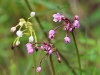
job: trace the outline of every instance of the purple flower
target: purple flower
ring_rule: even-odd
[[[50,30],[49,33],[49,37],[47,37],[51,40],[55,39],[54,38],[55,30]]]
[[[26,46],[28,53],[28,54],[32,54],[34,50],[32,47],[32,44],[31,43],[27,43]]]
[[[41,70],[41,67],[39,67],[35,70],[38,72],[42,71]]]
[[[57,14],[54,14],[53,17],[54,17],[53,21],[56,22],[58,21],[61,22],[61,16],[58,12]]]
[[[64,39],[65,43],[69,44],[70,42],[70,38],[66,36]]]
[[[67,30],[69,29],[69,23],[64,22],[64,28],[62,29]]]
[[[74,20],[73,26],[76,28],[79,28],[80,25],[78,20]]]
[[[48,44],[44,42],[44,44],[43,42],[40,48],[41,48],[41,50],[49,51],[52,47],[52,44]]]

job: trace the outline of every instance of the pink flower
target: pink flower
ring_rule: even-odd
[[[49,51],[52,47],[52,44],[48,44],[44,42],[44,44],[43,42],[40,48],[41,48],[41,50]]]
[[[53,50],[49,50],[48,54],[49,53],[50,56],[53,52]]]
[[[70,38],[66,36],[64,39],[65,43],[69,44],[70,42]]]
[[[50,30],[49,33],[49,37],[47,37],[51,40],[55,39],[54,38],[55,31],[54,30]]]
[[[78,20],[79,22],[79,16],[77,15],[75,15],[74,20]]]
[[[54,35],[49,35],[48,39],[49,38],[51,40],[55,39],[54,38]]]
[[[28,54],[32,54],[34,50],[32,47],[32,44],[31,43],[27,43],[26,46],[28,53]]]
[[[72,28],[70,28],[69,31],[70,33],[72,30]]]
[[[58,21],[61,22],[61,16],[58,12],[57,14],[54,14],[53,17],[54,17],[53,21],[56,22]]]
[[[64,23],[64,28],[62,29],[67,30],[70,28],[70,24],[65,22]]]
[[[35,70],[38,72],[42,71],[41,70],[41,67],[39,67]]]
[[[78,20],[74,20],[73,26],[76,28],[79,28],[80,25]]]
[[[49,34],[53,34],[54,36],[55,32],[54,30],[50,30],[49,33]]]

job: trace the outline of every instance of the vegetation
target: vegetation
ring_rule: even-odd
[[[60,54],[62,62],[60,63],[58,63],[57,58],[55,52],[52,56],[52,59],[48,57],[44,58],[41,65],[42,67],[42,69],[40,73],[37,73],[36,70],[41,59],[45,54],[46,53],[40,50],[37,53],[36,51],[32,54],[31,55],[27,53],[27,50],[25,46],[28,41],[28,37],[26,36],[25,36],[22,38],[20,38],[20,45],[12,50],[11,47],[15,38],[16,38],[16,32],[12,33],[10,33],[10,28],[18,24],[20,18],[23,18],[27,20],[28,17],[30,17],[30,14],[33,10],[36,14],[35,17],[31,18],[32,27],[33,27],[36,33],[37,38],[39,42],[44,42],[42,41],[48,42],[48,34],[49,30],[53,29],[58,26],[63,24],[63,22],[58,23],[60,22],[55,23],[53,20],[53,14],[57,13],[58,12],[62,14],[72,21],[74,17],[74,15],[78,15],[79,16],[80,26],[79,28],[74,30],[74,33],[78,49],[80,57],[81,66],[82,70],[82,75],[99,75],[100,73],[100,58],[99,60],[100,52],[100,46],[99,48],[100,42],[100,38],[99,40],[100,35],[99,31],[100,27],[100,0],[0,0],[0,43],[0,75],[54,75],[55,72],[55,75],[80,75],[79,70],[79,65],[78,61],[77,54],[73,38],[71,33],[69,33],[71,40],[70,44],[66,44],[64,41],[64,38],[66,33],[62,28],[58,29],[56,33],[54,38],[55,38],[52,42],[58,50],[58,51]],[[52,64],[51,62],[52,60]],[[53,69],[52,67],[53,65]]]

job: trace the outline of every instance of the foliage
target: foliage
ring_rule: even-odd
[[[54,24],[52,15],[55,13],[59,12],[72,20],[73,20],[73,16],[76,14],[79,15],[80,19],[80,28],[77,30],[75,30],[75,35],[77,42],[78,48],[80,53],[82,70],[82,74],[85,75],[99,75],[100,73],[100,64],[99,66],[100,60],[99,58],[100,54],[100,38],[99,40],[100,35],[99,31],[100,27],[100,14],[99,16],[100,10],[100,1],[98,0],[58,0],[27,0],[32,10],[36,12],[36,17],[31,20],[33,25],[34,30],[35,29],[38,39],[38,41],[47,41],[47,40],[44,33],[47,33],[48,35],[49,30],[54,28],[59,25],[64,24],[62,23],[55,23]],[[28,41],[27,37],[24,37],[24,39],[21,39],[21,44],[13,50],[11,50],[11,48],[14,38],[15,40],[16,35],[10,33],[10,28],[18,23],[20,18],[24,18],[26,19],[30,16],[30,12],[31,12],[28,6],[27,5],[26,0],[0,0],[0,43],[0,75],[36,75],[35,72],[34,66],[34,61],[39,63],[40,57],[44,56],[44,52],[40,51],[38,53],[36,52],[33,53],[33,55],[28,55],[25,45]],[[76,72],[77,74],[78,75],[79,75],[77,57],[74,45],[72,38],[72,36],[70,33],[71,41],[72,41],[69,45],[65,44],[63,40],[65,36],[65,32],[60,29],[56,32],[55,38],[57,38],[53,41],[52,42],[59,50],[59,51],[61,54],[62,63],[60,64],[59,64],[56,59],[55,61],[56,55],[53,55],[53,62],[56,74],[57,75],[63,75],[61,74],[68,75],[75,75]],[[47,59],[43,60],[42,67],[43,67],[41,72],[36,74],[39,75],[50,75],[52,74],[50,64],[49,58],[45,58]],[[42,30],[38,23],[37,18],[38,18],[42,26]],[[38,66],[38,63],[36,63],[36,66]],[[35,58],[33,57],[34,55],[35,57]],[[73,71],[74,69],[75,73]]]

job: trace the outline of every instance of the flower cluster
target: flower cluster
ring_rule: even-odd
[[[39,65],[36,70],[38,72],[42,71],[41,70],[41,65],[42,61],[44,58],[44,57],[52,55],[54,52],[56,53],[59,64],[61,61],[60,56],[56,49],[56,48],[53,47],[53,44],[48,43],[44,42],[40,43],[37,43],[37,38],[35,34],[35,30],[33,30],[32,24],[33,23],[29,22],[29,18],[30,19],[35,16],[35,12],[31,12],[30,15],[31,17],[28,18],[26,22],[25,19],[21,18],[19,23],[15,26],[10,29],[10,32],[14,32],[16,31],[17,38],[16,36],[16,38],[13,43],[13,44],[12,48],[14,48],[14,47],[19,45],[20,43],[19,39],[22,37],[24,36],[22,35],[28,35],[29,36],[29,40],[27,44],[25,45],[27,50],[28,54],[32,54],[34,51],[34,50],[38,51],[40,47],[40,50],[46,52],[46,53],[41,59],[39,63]],[[51,39],[54,38],[55,31],[51,30],[49,34],[51,35],[49,36]],[[59,19],[62,18],[58,16],[61,14],[57,14],[59,15],[55,17]],[[18,29],[17,26],[18,27],[20,28]],[[17,31],[16,30],[17,28],[18,30]],[[40,45],[41,44],[41,46],[37,46]],[[57,21],[56,19],[55,22]],[[23,31],[22,29],[23,26]]]
[[[28,53],[28,54],[32,54],[34,51],[35,49],[37,51],[40,47],[40,50],[46,52],[46,54],[42,57],[36,70],[38,72],[42,71],[41,70],[41,64],[43,59],[47,56],[52,55],[55,51],[56,53],[56,55],[59,63],[61,63],[61,59],[59,54],[57,50],[55,49],[57,48],[53,48],[53,44],[47,43],[46,42],[40,43],[34,42],[36,43],[30,44],[32,43],[27,43],[26,46]],[[41,46],[36,46],[36,44],[41,44]]]
[[[55,22],[59,21],[58,22],[64,21],[63,30],[67,31],[66,35],[64,39],[65,43],[69,44],[70,42],[70,38],[68,36],[68,32],[71,32],[75,29],[79,28],[80,24],[79,23],[79,16],[75,15],[74,20],[71,22],[69,19],[62,15],[59,14],[61,13],[56,13],[58,14],[54,14],[53,17],[54,18],[53,21]],[[63,27],[61,26],[63,25],[59,26],[55,28],[54,29],[49,31],[49,36],[47,37],[51,40],[52,40],[54,39],[54,35],[57,29],[61,27]]]
[[[36,35],[35,36],[35,31],[33,29],[31,21],[30,23],[29,20],[30,19],[35,16],[35,12],[31,12],[30,15],[30,16],[27,20],[26,22],[25,19],[21,18],[20,20],[19,18],[19,22],[16,26],[12,27],[11,26],[10,32],[15,32],[16,31],[16,34],[17,36],[13,43],[13,47],[18,46],[20,43],[19,39],[22,37],[24,36],[22,35],[26,35],[29,36],[29,41],[31,44],[34,40],[33,36],[34,38]],[[19,27],[19,29],[17,31],[15,30]],[[35,39],[35,43],[37,41],[36,37]],[[23,31],[22,29],[23,27]]]

